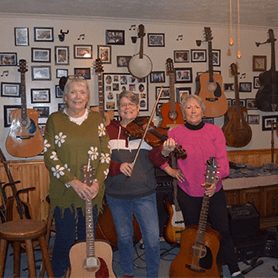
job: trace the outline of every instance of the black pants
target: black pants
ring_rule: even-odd
[[[236,254],[235,255],[233,242],[230,233],[229,228],[228,215],[225,195],[223,189],[213,195],[210,199],[208,215],[208,221],[211,225],[211,227],[220,233],[221,237],[220,247],[218,256],[223,263],[228,265],[231,274],[235,272],[239,271]],[[179,188],[177,196],[178,196],[178,200],[184,219],[186,225],[194,225],[198,224],[202,202],[203,197],[192,197],[187,194]]]

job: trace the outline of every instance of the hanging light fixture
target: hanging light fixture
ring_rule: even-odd
[[[233,46],[234,44],[234,39],[232,34],[233,32],[233,23],[232,8],[232,0],[229,0],[229,46]]]
[[[240,41],[240,0],[237,0],[237,33],[236,31],[237,37],[237,50],[236,55],[237,59],[240,59],[241,58]]]

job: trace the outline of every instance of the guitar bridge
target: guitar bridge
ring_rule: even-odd
[[[211,102],[215,102],[219,99],[217,97],[215,98],[206,98],[206,101]]]

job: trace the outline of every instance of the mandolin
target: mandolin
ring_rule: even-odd
[[[104,120],[105,126],[108,126],[113,118],[114,118],[114,111],[110,110],[105,112],[104,103],[103,85],[102,80],[102,74],[103,70],[102,61],[100,58],[97,58],[95,62],[95,72],[97,73],[98,81],[98,90],[99,106],[97,107],[93,107],[92,110],[95,111],[99,112]]]
[[[216,231],[209,227],[207,227],[207,221],[209,205],[209,197],[204,194],[200,215],[198,227],[196,226],[190,226],[185,228],[181,235],[180,248],[179,252],[173,261],[170,266],[169,275],[171,277],[178,277],[176,278],[185,277],[220,277],[220,271],[216,261],[218,251],[220,244],[219,239],[219,235]],[[205,182],[208,186],[216,181],[217,176],[217,166],[214,156],[207,161],[205,177]]]
[[[144,78],[150,74],[152,70],[153,65],[151,60],[148,55],[144,54],[143,51],[143,39],[145,35],[144,27],[143,23],[138,26],[138,36],[140,39],[140,49],[138,54],[133,55],[129,61],[128,65],[128,69],[131,74],[135,77],[140,79]]]
[[[115,277],[112,267],[112,250],[111,246],[107,243],[103,241],[95,241],[94,230],[93,207],[91,200],[85,200],[86,204],[85,208],[86,228],[86,242],[79,242],[75,244],[71,247],[69,256],[71,266],[70,277],[74,278],[77,277],[84,277],[82,278],[91,277],[102,278]],[[92,183],[94,171],[89,164],[82,167],[84,181],[89,187]]]
[[[160,123],[160,127],[162,128],[166,128],[173,127],[178,124],[182,124],[184,123],[183,116],[180,106],[175,100],[175,88],[174,90],[175,76],[173,62],[172,58],[167,58],[166,63],[167,73],[169,77],[170,93],[170,101],[162,104],[161,109],[162,122]]]
[[[264,72],[259,74],[259,81],[261,86],[260,87],[256,95],[255,101],[256,105],[257,108],[262,111],[275,111],[277,110],[278,102],[278,72],[276,71],[275,60],[275,43],[276,39],[275,39],[273,30],[269,29],[268,31],[269,37],[266,43],[271,43],[271,66],[270,70]],[[260,43],[257,43],[258,47]]]
[[[6,139],[6,148],[9,154],[16,157],[32,157],[37,155],[41,153],[43,149],[43,139],[42,135],[38,126],[38,112],[33,109],[27,109],[26,101],[25,78],[25,72],[27,71],[26,64],[26,60],[22,59],[19,62],[19,71],[21,74],[21,82],[20,86],[21,102],[22,108],[20,109],[13,110],[10,115],[11,119],[11,125],[9,133]]]
[[[226,139],[227,146],[234,147],[242,147],[247,145],[251,141],[252,135],[252,131],[251,127],[247,124],[247,109],[240,105],[239,91],[238,80],[238,73],[237,66],[234,62],[231,65],[231,72],[234,77],[235,99],[235,104],[230,107],[225,115],[225,122],[222,128]]]
[[[223,80],[221,74],[213,72],[213,66],[212,43],[212,38],[213,40],[212,33],[210,27],[205,27],[204,29],[205,35],[205,39],[208,43],[208,72],[202,73],[196,77],[197,90],[196,93],[203,101],[206,107],[204,115],[206,117],[219,117],[225,114],[228,108],[228,104],[226,98],[224,94],[223,85]]]

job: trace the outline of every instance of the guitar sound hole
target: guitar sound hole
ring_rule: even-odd
[[[177,119],[177,112],[175,111],[170,111],[168,116],[169,116],[170,119],[173,120]]]

